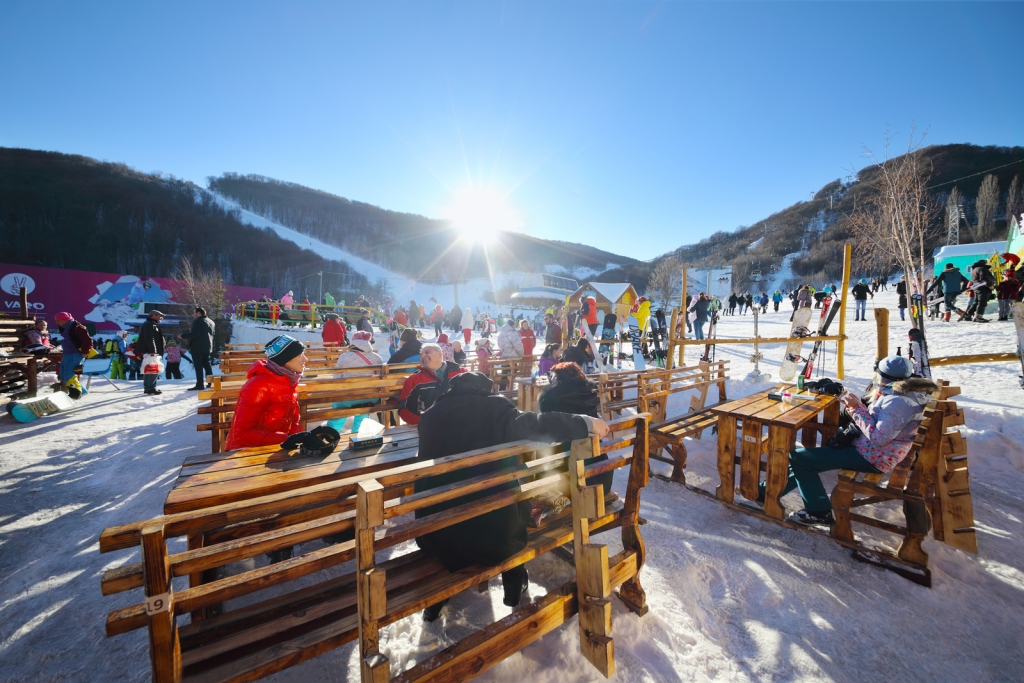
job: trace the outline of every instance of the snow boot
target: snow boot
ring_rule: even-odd
[[[431,623],[435,621],[439,618],[441,612],[449,601],[447,598],[439,602],[430,606],[423,610],[422,615],[424,622]]]
[[[981,315],[976,315],[973,320],[975,322],[981,323],[985,323],[992,322],[988,319],[986,319],[980,316]]]
[[[786,516],[786,521],[805,526],[824,525],[831,526],[836,523],[832,510],[822,511],[810,511],[802,509]]]
[[[502,573],[502,578],[504,593],[503,604],[510,607],[515,607],[519,605],[523,594],[527,592],[529,584],[528,581],[528,574],[525,565],[521,565]]]

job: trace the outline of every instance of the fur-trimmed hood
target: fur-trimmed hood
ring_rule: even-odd
[[[936,391],[939,387],[932,380],[925,378],[912,377],[905,380],[895,382],[890,385],[893,393],[904,395],[911,393],[925,393],[930,394]]]

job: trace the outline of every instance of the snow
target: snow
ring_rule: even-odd
[[[610,302],[617,303],[621,297],[630,287],[629,283],[602,283],[592,282],[584,285],[587,288],[592,289]]]
[[[853,561],[846,550],[830,541],[742,514],[655,476],[643,493],[644,538],[649,556],[641,575],[651,611],[640,619],[613,599],[613,631],[617,670],[612,681],[886,681],[907,680],[992,682],[1024,679],[1024,543],[1024,451],[1019,434],[1024,420],[1024,393],[1018,385],[1019,364],[1001,363],[937,368],[935,374],[963,387],[957,402],[965,411],[973,500],[980,552],[976,557],[928,540],[934,587],[928,590],[887,571]],[[138,560],[137,553],[98,554],[97,537],[104,528],[157,515],[184,457],[209,451],[208,434],[196,432],[196,400],[187,380],[160,381],[161,397],[142,396],[140,383],[119,382],[124,392],[98,381],[77,410],[24,424],[0,416],[0,655],[3,681],[141,681],[150,679],[146,631],[106,639],[103,622],[108,611],[138,602],[139,590],[103,597],[98,587],[102,570]],[[488,593],[466,592],[454,598],[440,620],[429,626],[413,616],[383,630],[381,643],[396,672],[511,611],[501,604],[500,581],[492,581]],[[554,683],[603,680],[579,653],[578,625],[574,620],[481,675],[478,680]],[[932,355],[1014,350],[1012,324],[931,323],[927,329]],[[358,657],[354,643],[271,677],[275,681],[358,680]],[[773,379],[756,384],[744,383],[751,347],[717,346],[717,357],[730,360],[729,396],[734,398],[766,388],[776,378],[784,347],[764,345],[762,367]],[[871,374],[875,345],[873,317],[855,323],[849,311],[846,385],[862,389]],[[689,441],[689,482],[709,489],[717,480],[714,462],[715,438]],[[570,577],[563,562],[548,556],[529,563],[533,598]],[[868,306],[885,305],[892,311],[890,349],[905,345],[907,323],[900,323],[893,291],[880,293]],[[761,335],[776,336],[788,329],[789,309],[760,317]],[[723,317],[719,336],[750,336],[752,316]],[[620,547],[613,533],[595,537],[615,553]],[[829,344],[823,366],[834,377],[834,344]],[[676,395],[669,411],[681,410],[690,397]],[[868,541],[892,545],[893,538],[880,532]],[[625,472],[618,472],[614,488],[624,494]],[[791,510],[800,504],[795,492],[783,500]],[[654,472],[667,475],[669,466],[652,461]],[[319,541],[303,545],[304,552],[319,547]]]

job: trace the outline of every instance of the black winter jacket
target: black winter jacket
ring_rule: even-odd
[[[164,352],[164,337],[156,320],[147,317],[140,330],[139,337],[136,343],[136,350],[140,355],[151,354],[162,356]]]
[[[567,413],[600,417],[600,398],[597,392],[597,385],[591,380],[563,380],[547,388],[542,394],[539,401],[539,409],[541,413]],[[603,485],[606,494],[610,492],[614,476],[614,471],[587,478],[588,485]],[[585,465],[608,459],[606,454],[583,461]]]
[[[394,364],[410,362],[406,359],[420,355],[422,344],[418,339],[407,342],[390,357],[386,364]]]
[[[207,316],[202,316],[193,320],[190,332],[186,337],[189,342],[189,348],[193,353],[204,354],[208,354],[212,353],[212,349],[215,329],[214,323]]]
[[[858,283],[852,287],[852,292],[854,296],[855,300],[866,300],[870,293],[873,296],[870,291],[870,287],[866,284]]]
[[[582,417],[559,413],[540,414],[520,411],[506,398],[490,393],[491,381],[479,373],[464,373],[451,378],[449,390],[423,414],[418,426],[420,436],[418,459],[429,460],[519,440],[558,442],[586,438],[589,432],[588,421]],[[489,512],[417,539],[418,545],[436,556],[449,571],[456,571],[475,563],[495,565],[526,547],[529,502],[525,501]],[[483,475],[517,465],[518,457],[514,456],[494,462],[465,468],[419,481],[414,488],[418,491]],[[506,485],[462,497],[417,511],[415,516],[420,517],[475,500],[516,486]]]

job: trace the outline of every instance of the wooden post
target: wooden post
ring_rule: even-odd
[[[845,375],[844,364],[845,338],[845,324],[847,312],[847,305],[852,256],[852,245],[846,244],[844,248],[842,291],[839,319],[839,333],[840,339],[837,344],[837,376],[839,380],[844,379]]]
[[[686,325],[688,318],[688,313],[686,304],[687,284],[688,268],[683,266],[682,271],[681,302],[680,311],[683,318],[680,333],[680,339],[685,341],[686,337]],[[679,367],[685,367],[685,345],[681,345],[679,353]]]
[[[27,296],[27,290],[25,287],[21,287],[19,291],[19,298],[21,317],[23,319],[29,319],[29,314]]]
[[[180,643],[177,630],[171,591],[169,564],[163,525],[152,522],[141,529],[141,549],[143,560],[144,584],[146,599],[146,609],[149,621],[150,654],[154,683],[175,683],[181,679]]]
[[[629,609],[641,617],[648,612],[646,594],[639,581],[639,572],[646,560],[646,550],[639,528],[640,495],[642,488],[647,486],[649,478],[649,464],[648,460],[649,448],[649,417],[645,415],[637,415],[636,433],[622,517],[621,535],[623,548],[637,553],[637,574],[619,587],[619,596]]]
[[[675,331],[678,318],[678,309],[673,308],[670,318],[670,323],[668,351],[668,361],[667,365],[668,369],[672,369],[676,367],[675,354],[676,348],[678,345],[678,341],[675,335]]]
[[[611,630],[611,588],[607,545],[589,543],[589,521],[605,514],[603,486],[586,486],[584,460],[599,454],[599,441],[597,437],[572,441],[569,464],[570,494],[572,502],[574,552],[576,573],[581,652],[605,677],[610,677],[615,671],[612,639],[609,635]]]
[[[888,309],[882,308],[875,308],[874,313],[876,324],[876,362],[889,355],[888,352],[889,328],[888,324],[889,314]]]
[[[361,667],[361,683],[386,683],[390,677],[390,661],[379,652],[379,631],[378,622],[386,615],[386,574],[375,567],[374,546],[375,529],[384,523],[384,510],[383,487],[376,479],[357,483],[356,554],[356,579]]]

